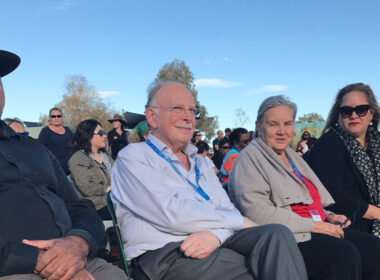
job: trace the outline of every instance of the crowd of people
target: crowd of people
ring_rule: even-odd
[[[110,121],[113,128],[108,134],[96,119],[88,119],[79,123],[74,133],[62,123],[64,115],[58,107],[49,111],[49,124],[41,131],[38,141],[29,137],[21,120],[8,118],[0,122],[0,183],[3,226],[0,230],[0,279],[128,279],[118,267],[99,258],[107,240],[102,221],[111,219],[106,206],[106,194],[110,192],[119,224],[125,253],[135,279],[304,279],[362,279],[371,280],[380,279],[380,137],[378,129],[380,110],[375,95],[369,86],[361,83],[347,85],[338,92],[322,135],[318,140],[305,130],[295,149],[291,147],[297,110],[296,104],[284,96],[271,96],[262,101],[257,113],[255,132],[242,128],[219,130],[212,144],[213,156],[208,142],[202,139],[202,131],[195,130],[197,110],[191,93],[182,83],[171,81],[156,81],[149,87],[145,113],[146,121],[140,122],[132,132],[126,131],[127,121],[117,113]],[[12,53],[0,50],[0,116],[4,105],[2,78],[18,67],[21,58]]]

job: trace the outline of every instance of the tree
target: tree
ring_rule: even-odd
[[[199,108],[200,114],[199,118],[196,124],[196,129],[204,132],[207,139],[211,139],[215,134],[215,130],[218,126],[218,121],[217,117],[209,117],[207,110],[205,106],[201,105],[197,98],[198,93],[195,87],[193,74],[185,63],[186,62],[175,59],[173,61],[164,65],[159,71],[154,81],[177,81],[181,83],[187,87],[194,97],[195,105]]]
[[[325,122],[325,119],[319,114],[314,112],[312,113],[305,114],[302,116],[300,116],[297,122],[297,123],[310,122]]]
[[[240,108],[239,108],[235,110],[235,119],[234,117],[233,121],[236,127],[244,127],[249,121],[249,119],[244,110]]]
[[[64,117],[65,124],[74,129],[80,122],[86,119],[95,119],[100,122],[105,130],[110,130],[112,125],[106,120],[110,119],[115,112],[110,104],[104,102],[91,84],[90,86],[85,76],[81,75],[71,75],[66,77],[64,85],[65,91],[62,101],[54,105],[62,110]],[[48,116],[40,116],[40,121],[43,122],[47,120]]]

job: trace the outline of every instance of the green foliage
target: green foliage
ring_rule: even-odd
[[[302,116],[300,116],[297,122],[298,123],[304,123],[321,122],[325,122],[325,120],[320,114],[313,112],[311,113],[305,114]]]
[[[176,81],[180,82],[186,86],[193,95],[195,101],[195,105],[199,108],[200,112],[200,117],[197,121],[196,128],[197,129],[205,133],[206,139],[211,139],[215,134],[215,130],[218,126],[218,121],[217,117],[209,117],[205,106],[200,104],[197,97],[198,93],[194,85],[194,77],[188,66],[184,62],[177,59],[174,59],[173,61],[164,65],[159,71],[154,81]]]

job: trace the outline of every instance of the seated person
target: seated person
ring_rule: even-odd
[[[198,154],[204,158],[209,166],[209,167],[213,169],[216,175],[218,172],[218,171],[212,160],[208,157],[209,148],[208,144],[204,141],[200,140],[195,146],[196,146],[198,150],[197,153]]]
[[[380,279],[380,240],[372,235],[347,228],[351,222],[343,215],[338,215],[324,209],[335,202],[315,174],[302,158],[290,147],[294,134],[294,126],[297,108],[295,104],[282,96],[273,96],[264,100],[259,108],[256,124],[257,131],[256,138],[240,154],[233,167],[229,183],[229,192],[244,215],[262,224],[273,223],[280,223],[287,226],[294,234],[305,262],[309,279],[369,279]]]
[[[59,162],[48,149],[32,138],[19,136],[0,119],[0,187],[1,191],[0,202],[1,223],[0,232],[0,273],[1,279],[93,279],[126,279],[125,275],[121,270],[99,258],[94,258],[98,250],[104,247],[105,234],[103,225],[91,202],[87,200],[80,200],[70,184]],[[0,77],[4,76],[14,70],[20,63],[20,58],[15,54],[0,50]],[[0,78],[0,117],[4,106],[4,93]]]
[[[102,128],[101,124],[97,121],[93,119],[90,119],[80,122],[73,137],[71,144],[71,156],[68,163],[69,169],[71,173],[74,185],[80,197],[91,200],[94,204],[96,209],[102,220],[112,220],[106,205],[106,193],[110,190],[111,182],[111,168],[113,164],[113,160],[107,154],[105,149],[106,145],[107,134]]]
[[[129,143],[136,143],[145,141],[149,133],[149,128],[146,120],[142,121],[140,121],[136,126],[134,130],[130,133],[128,140]]]
[[[11,128],[17,133],[15,134],[24,135],[29,135],[29,134],[25,129],[24,123],[20,120],[16,118],[6,118],[8,119],[4,119],[4,122]]]
[[[287,228],[281,225],[259,226],[239,213],[230,201],[213,171],[207,164],[204,158],[197,155],[197,150],[190,142],[195,126],[196,107],[191,92],[181,84],[176,82],[159,82],[150,88],[145,113],[151,132],[145,142],[129,145],[119,153],[112,170],[112,190],[111,195],[119,223],[127,259],[131,261],[134,279],[174,280],[237,279],[307,279],[303,261],[293,236]]]
[[[249,143],[250,141],[250,137],[248,131],[244,128],[237,128],[232,131],[232,132],[229,137],[229,139],[232,144],[232,146],[224,157],[223,160],[221,167],[219,172],[222,177],[222,182],[228,182],[228,178],[235,160],[238,156],[241,150],[245,148]]]

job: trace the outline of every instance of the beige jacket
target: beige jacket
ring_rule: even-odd
[[[285,225],[293,232],[297,242],[302,242],[310,240],[314,221],[310,218],[304,218],[291,211],[291,204],[300,203],[308,204],[313,203],[307,187],[286,166],[275,152],[259,138],[255,138],[240,154],[235,162],[229,178],[229,194],[238,209],[247,217],[260,224],[276,223]],[[290,148],[288,147],[285,151],[288,156],[302,175],[312,182],[318,191],[321,201],[322,207],[327,207],[335,202],[315,174],[303,159]],[[325,210],[327,216],[330,212]]]

